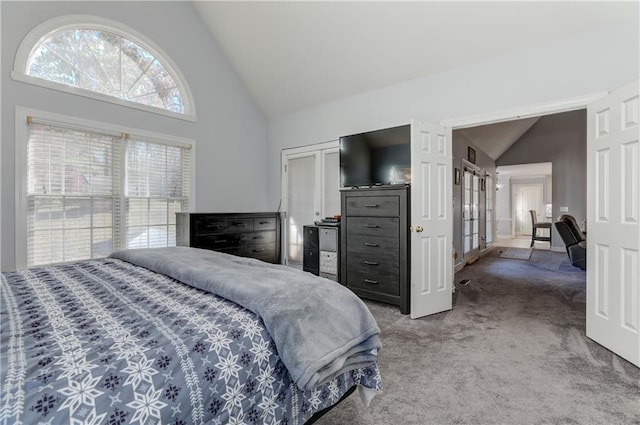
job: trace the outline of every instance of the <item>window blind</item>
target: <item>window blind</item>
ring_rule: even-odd
[[[119,239],[117,217],[115,213],[119,207],[119,145],[117,136],[31,122],[29,129],[27,168],[27,265],[31,266],[105,256],[113,250]]]
[[[173,145],[116,134],[47,122],[42,124],[29,119],[27,149],[26,211],[27,215],[27,267],[102,257],[118,249],[169,246],[176,245],[176,212],[187,211],[190,199],[190,147]]]
[[[172,146],[137,139],[127,141],[126,150],[126,200],[126,248],[137,248],[173,246],[176,240],[176,212],[186,211],[189,205],[190,149],[184,147]]]

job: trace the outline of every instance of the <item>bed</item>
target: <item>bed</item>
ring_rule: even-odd
[[[340,284],[299,271],[246,258],[191,248],[170,248],[122,251],[106,258],[3,273],[1,290],[0,423],[121,424],[135,423],[192,424],[308,424],[356,388],[365,404],[383,388],[376,361],[380,344],[378,327],[364,304]]]

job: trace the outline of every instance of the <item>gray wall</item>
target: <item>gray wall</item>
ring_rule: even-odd
[[[13,2],[1,1],[1,50],[2,120],[1,146],[2,172],[1,182],[2,270],[14,268],[14,209],[14,106],[21,106],[188,138],[196,140],[196,181],[195,185],[196,211],[245,211],[275,209],[278,203],[266,203],[265,185],[267,142],[267,121],[234,71],[190,2]],[[157,44],[179,67],[189,84],[195,98],[198,121],[193,123],[13,81],[10,76],[17,48],[25,35],[42,21],[66,14],[94,15],[117,21],[143,34]]]
[[[640,46],[637,17],[630,17],[629,21],[622,21],[613,26],[601,27],[563,39],[534,46],[524,46],[517,51],[378,90],[368,92],[324,104],[274,119],[269,122],[268,179],[268,204],[274,208],[280,201],[280,153],[282,149],[335,140],[344,135],[401,125],[414,118],[437,122],[561,100],[617,88],[638,78],[640,61],[639,56]]]
[[[560,214],[560,207],[565,205],[580,224],[586,217],[586,109],[562,113],[543,117],[534,125],[496,161],[496,166],[547,162],[552,162],[552,194],[553,216],[554,221]],[[555,229],[551,242],[554,247],[565,247]]]
[[[471,258],[463,258],[462,206],[463,198],[463,170],[464,168],[463,159],[468,159],[468,148],[471,147],[476,150],[476,166],[480,168],[480,175],[482,179],[486,171],[495,176],[495,161],[458,131],[453,131],[452,135],[453,149],[453,167],[459,169],[461,174],[461,181],[460,185],[453,185],[453,218],[454,222],[453,237],[453,241],[454,249],[457,255],[455,262],[457,264]],[[486,217],[485,210],[486,204],[485,191],[480,191],[480,209],[479,225],[480,251],[487,247],[483,238],[486,234]]]

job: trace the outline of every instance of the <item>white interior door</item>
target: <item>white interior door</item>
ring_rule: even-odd
[[[634,364],[640,367],[640,206],[639,87],[638,82],[634,82],[594,102],[588,107],[587,132],[587,227],[588,231],[587,262],[587,305],[586,328],[587,336]]]
[[[453,230],[452,207],[452,155],[451,130],[440,126],[418,121],[411,121],[411,150],[412,174],[411,197],[411,317],[416,318],[448,310],[452,308],[452,281],[453,277],[452,244]]]
[[[325,149],[321,151],[322,162],[320,167],[322,174],[322,190],[321,205],[322,217],[331,217],[335,215],[341,214],[340,181],[339,148],[334,148],[330,149]]]
[[[303,257],[303,225],[312,225],[319,217],[319,208],[316,202],[316,187],[319,183],[316,178],[316,153],[306,153],[288,157],[285,165],[287,182],[287,191],[286,196],[287,204],[285,224],[286,244],[286,255],[287,263],[291,264],[302,263]]]
[[[542,221],[543,213],[542,209],[543,205],[543,187],[540,185],[514,185],[515,226],[515,232],[516,236],[526,235],[531,237],[532,231],[532,220],[529,211],[532,210],[536,211],[538,221]]]

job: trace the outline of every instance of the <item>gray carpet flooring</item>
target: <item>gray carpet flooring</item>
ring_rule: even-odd
[[[569,264],[566,254],[535,250],[529,261],[500,258],[497,249],[490,254],[458,273],[455,282],[469,278],[468,286],[457,286],[451,311],[416,320],[404,316],[393,306],[366,301],[380,325],[384,346],[378,359],[386,391],[374,399],[370,407],[365,407],[355,393],[318,421],[319,425],[342,424],[640,424],[640,369],[585,337],[585,273]]]

